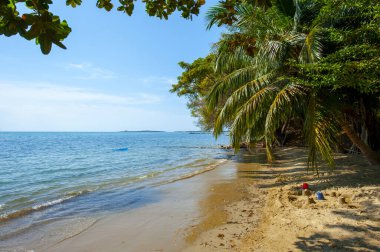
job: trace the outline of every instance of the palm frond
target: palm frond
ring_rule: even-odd
[[[334,143],[337,132],[334,121],[329,115],[327,111],[321,105],[317,103],[316,99],[316,95],[314,92],[310,97],[308,106],[306,112],[306,117],[304,131],[309,150],[308,161],[308,168],[314,170],[318,173],[319,172],[318,163],[318,158],[317,154],[319,153],[320,157],[327,163],[329,167],[334,167],[333,149],[332,147]]]
[[[298,1],[296,0],[277,0],[275,1],[274,1],[277,8],[281,13],[287,16],[292,17],[293,17],[296,10],[296,5]]]
[[[259,75],[264,74],[267,72],[277,69],[282,66],[283,62],[283,60],[289,52],[288,49],[290,48],[288,43],[279,41],[271,40],[261,47],[255,59],[256,59],[257,71]]]
[[[264,125],[267,110],[274,95],[279,90],[277,86],[272,85],[268,85],[261,89],[257,92],[246,102],[239,108],[235,114],[234,120],[231,126],[230,134],[232,143],[235,148],[238,148],[240,142],[243,136],[250,132],[251,136],[253,133],[257,136],[263,135],[263,127],[259,127]]]
[[[305,89],[303,86],[292,83],[286,85],[277,93],[272,102],[267,113],[265,123],[265,136],[268,159],[272,162],[273,158],[271,147],[272,144],[275,139],[274,135],[279,126],[289,120],[296,111],[297,106],[301,106],[301,99],[305,94]]]
[[[253,65],[254,59],[248,55],[247,54],[247,53],[243,47],[237,47],[233,52],[229,51],[219,51],[217,56],[215,68],[215,72],[218,73],[228,73],[240,68]]]
[[[208,29],[209,29],[216,24],[217,26],[221,26],[224,24],[222,20],[222,17],[227,15],[227,11],[221,3],[218,3],[216,6],[210,7],[206,14],[206,20],[208,23],[206,27]]]
[[[294,0],[295,10],[293,20],[294,25],[293,26],[293,31],[297,31],[300,23],[301,15],[301,11],[302,13],[299,0]]]
[[[237,89],[244,85],[248,84],[252,79],[254,75],[254,66],[250,66],[245,68],[237,70],[225,76],[212,87],[210,92],[207,97],[208,105],[210,107],[216,107],[219,102],[227,95],[234,92]],[[265,76],[257,81],[264,81]]]
[[[306,36],[301,51],[299,55],[299,61],[306,64],[309,63],[314,63],[321,59],[322,55],[322,46],[321,37],[318,30],[318,27],[314,27]]]
[[[236,15],[237,19],[237,23],[235,24],[239,27],[242,27],[251,25],[251,22],[255,19],[256,13],[256,9],[254,5],[250,4],[239,4],[236,9],[237,13]]]
[[[269,81],[272,76],[269,74],[248,82],[244,85],[239,88],[232,93],[227,100],[218,115],[215,125],[215,134],[218,135],[222,130],[224,125],[229,122],[233,119],[235,115],[237,110],[248,100],[255,95],[268,85]]]

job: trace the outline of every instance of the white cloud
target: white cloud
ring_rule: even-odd
[[[171,85],[175,83],[176,83],[176,79],[174,78],[163,76],[149,76],[147,77],[142,79],[142,82],[145,84],[153,85],[158,84]]]
[[[154,130],[192,130],[196,128],[193,123],[194,119],[190,117],[185,105],[173,106],[166,104],[170,101],[163,97],[148,93],[129,94],[125,96],[119,94],[117,95],[81,88],[61,86],[49,84],[23,83],[5,83],[0,81],[0,130],[7,131],[108,131],[149,129]]]
[[[60,86],[45,84],[33,85],[22,85],[0,84],[0,98],[1,102],[0,107],[6,104],[11,104],[17,102],[15,101],[25,104],[45,104],[50,103],[59,104],[57,103],[66,104],[90,104],[117,105],[121,106],[136,105],[157,103],[161,102],[162,98],[156,95],[144,93],[140,93],[132,95],[126,96],[108,94],[80,88]]]
[[[156,95],[144,93],[140,93],[126,96],[109,94],[80,88],[68,87],[45,84],[16,85],[7,83],[0,83],[0,130],[98,130],[117,129],[117,127],[122,127],[123,122],[132,115],[134,117],[147,115],[143,107],[156,106],[162,102],[162,98]]]
[[[94,66],[93,64],[89,63],[85,63],[77,64],[71,63],[66,66],[66,70],[67,69],[71,71],[77,71],[79,75],[74,78],[78,79],[82,79],[86,80],[91,79],[111,79],[116,78],[116,74],[110,70]]]

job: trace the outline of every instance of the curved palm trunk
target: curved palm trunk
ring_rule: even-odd
[[[376,165],[380,164],[380,155],[374,151],[358,136],[355,133],[350,126],[346,123],[341,121],[340,124],[345,133],[352,142],[354,144],[358,147],[367,160],[371,165]]]

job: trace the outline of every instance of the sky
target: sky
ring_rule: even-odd
[[[191,62],[199,57],[203,57],[208,54],[213,43],[217,42],[221,32],[220,28],[206,29],[205,13],[208,7],[212,6],[218,2],[213,0],[201,9],[201,13],[191,21],[182,18],[177,13],[164,20],[147,16],[142,4],[137,5],[131,17],[115,10],[109,12],[97,9],[93,1],[83,1],[83,5],[73,9],[56,0],[51,10],[69,23],[73,31],[64,42],[68,49],[64,51],[55,45],[49,55],[43,55],[34,41],[27,41],[17,36],[0,38],[0,131],[110,131],[133,130],[163,130],[167,131],[186,130],[198,130],[194,119],[185,105],[187,100],[169,92],[172,84],[176,83],[177,78],[182,72],[177,63],[181,61]]]

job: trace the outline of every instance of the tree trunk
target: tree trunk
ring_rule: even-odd
[[[345,133],[352,142],[352,143],[358,147],[367,160],[371,165],[376,165],[380,164],[380,155],[374,151],[355,133],[347,123],[341,121],[340,124]]]

